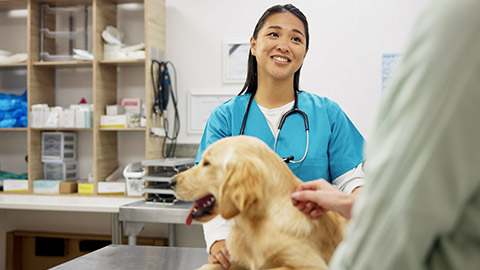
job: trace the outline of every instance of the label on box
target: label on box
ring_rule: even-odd
[[[125,182],[99,182],[98,185],[98,193],[101,194],[117,194],[121,195],[125,194],[125,191],[126,187]]]
[[[127,178],[126,182],[127,186],[127,195],[130,196],[141,196],[143,191],[143,187],[144,183],[143,179],[135,179]]]

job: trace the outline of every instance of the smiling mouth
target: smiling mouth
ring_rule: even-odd
[[[272,59],[277,60],[275,61],[286,63],[290,62],[291,61],[287,58],[282,57],[278,56],[273,56]]]
[[[197,220],[210,213],[214,207],[215,205],[216,200],[214,196],[210,194],[208,195],[203,197],[195,201],[188,214],[186,220],[186,224],[187,226],[191,225],[193,219]]]

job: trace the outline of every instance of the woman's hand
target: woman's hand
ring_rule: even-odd
[[[230,266],[230,255],[226,246],[226,241],[224,240],[220,240],[218,241],[217,241],[212,245],[210,250],[210,254],[208,258],[208,263],[211,264],[219,264],[221,265],[223,269],[228,269]]]
[[[318,180],[302,183],[292,195],[292,203],[300,210],[307,214],[312,218],[315,218],[330,210],[335,211],[344,217],[349,219],[351,216],[351,211],[355,198],[355,194],[348,195],[338,190],[325,180],[320,179]],[[354,193],[358,191],[358,187],[354,192]]]

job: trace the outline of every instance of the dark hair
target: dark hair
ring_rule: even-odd
[[[253,34],[253,37],[256,41],[258,33],[263,26],[265,22],[270,16],[278,13],[289,12],[294,15],[303,22],[305,30],[306,44],[306,51],[309,47],[309,36],[308,23],[306,18],[304,14],[296,7],[291,4],[287,4],[285,5],[276,5],[271,7],[265,11],[258,21],[255,27]],[[247,77],[244,85],[242,89],[239,94],[240,95],[244,93],[250,93],[255,94],[258,86],[257,64],[256,57],[253,56],[250,49],[248,60],[248,68]],[[301,67],[294,73],[294,90],[299,91],[299,80]]]

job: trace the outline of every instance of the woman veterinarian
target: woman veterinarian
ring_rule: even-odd
[[[349,217],[351,208],[355,199],[354,194],[363,183],[363,172],[362,168],[364,139],[346,115],[336,103],[326,98],[299,90],[300,70],[308,50],[309,42],[308,23],[303,13],[292,4],[274,6],[268,9],[259,20],[254,30],[253,36],[250,40],[251,47],[248,62],[248,72],[245,84],[239,95],[218,107],[211,113],[202,138],[197,156],[198,163],[203,152],[209,145],[221,138],[243,134],[260,138],[285,159],[293,173],[303,181],[325,179],[325,184],[331,187],[326,195],[335,205],[332,210],[338,209],[340,214]],[[218,217],[203,226],[207,247],[210,252],[209,263],[219,263],[225,268],[229,267],[228,252],[225,244],[225,240],[230,230],[230,223]],[[315,216],[322,209],[314,209],[313,203],[300,206],[305,212]],[[281,121],[284,125],[279,128]]]

